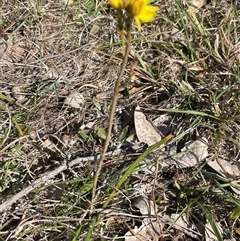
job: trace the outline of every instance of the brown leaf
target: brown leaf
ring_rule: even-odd
[[[140,142],[143,142],[149,145],[150,146],[161,140],[161,135],[160,135],[149,121],[147,121],[146,116],[140,111],[140,107],[138,106],[137,106],[134,113],[134,118],[135,124],[136,134]]]

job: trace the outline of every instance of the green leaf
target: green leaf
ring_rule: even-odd
[[[239,217],[240,215],[240,205],[230,214],[230,218],[233,219],[235,219]]]
[[[92,191],[93,185],[93,180],[89,180],[91,181],[86,182],[81,188],[79,191],[80,194],[83,195],[90,191],[91,189]]]
[[[124,127],[124,128],[121,133],[119,137],[119,140],[122,141],[125,139],[128,131],[129,126],[128,126]]]
[[[97,130],[97,133],[98,137],[99,137],[104,140],[106,139],[106,133],[104,129],[100,128]]]

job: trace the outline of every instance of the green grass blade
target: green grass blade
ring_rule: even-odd
[[[164,144],[174,136],[171,134],[169,135],[160,141],[155,144],[151,146],[135,160],[127,169],[120,178],[117,183],[114,189],[110,195],[109,196],[105,203],[104,202],[103,208],[105,208],[107,207],[109,203],[113,198],[116,193],[116,192],[126,180],[133,172],[134,170],[143,159],[155,149],[160,146]]]
[[[98,220],[100,219],[101,215],[99,214],[93,217],[90,225],[89,228],[88,232],[84,240],[85,241],[89,241],[93,239],[91,239],[93,230]],[[73,239],[72,241],[74,241]]]
[[[77,241],[83,227],[81,224],[77,229],[75,233],[74,234],[73,239],[72,237],[71,241]]]
[[[224,119],[223,118],[219,116],[215,116],[201,111],[190,110],[174,109],[160,109],[160,111],[165,111],[171,113],[178,113],[187,114],[200,116],[204,117],[208,117],[219,121],[224,121]]]
[[[223,241],[222,235],[220,233],[216,225],[215,221],[213,217],[207,208],[199,202],[197,202],[197,205],[201,208],[205,215],[213,230],[216,236],[218,241]]]

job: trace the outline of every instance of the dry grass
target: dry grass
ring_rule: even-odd
[[[103,142],[103,134],[106,129],[112,90],[121,61],[121,46],[115,24],[115,13],[109,7],[106,1],[75,1],[68,5],[61,1],[4,1],[0,3],[1,8],[0,19],[0,91],[0,204],[7,201],[47,172],[52,171],[60,165],[65,165],[64,170],[12,204],[0,217],[0,240],[100,240],[115,239],[124,236],[128,230],[141,222],[141,214],[131,211],[130,204],[135,197],[143,193],[156,203],[158,210],[168,214],[182,212],[193,223],[206,222],[206,216],[210,215],[216,223],[221,224],[222,240],[239,240],[239,235],[232,227],[239,227],[239,220],[234,224],[229,219],[229,215],[239,203],[239,197],[229,186],[233,177],[220,178],[216,173],[203,163],[196,167],[184,170],[169,169],[166,173],[159,170],[155,177],[140,164],[137,172],[129,177],[118,191],[116,196],[102,214],[92,232],[90,225],[96,214],[101,212],[103,204],[120,178],[123,171],[145,150],[137,141],[136,137],[130,141],[118,139],[128,125],[127,137],[134,132],[133,111],[136,105],[140,105],[152,120],[163,113],[158,109],[174,108],[208,113],[219,118],[220,120],[182,113],[170,113],[170,119],[159,128],[165,136],[171,132],[176,138],[188,130],[184,137],[170,144],[180,150],[188,140],[194,140],[199,136],[208,138],[209,144],[209,158],[223,158],[233,164],[239,162],[240,130],[239,112],[240,97],[240,32],[239,3],[228,1],[208,1],[195,13],[201,25],[197,25],[187,11],[188,7],[179,0],[158,0],[153,3],[161,7],[159,15],[152,23],[145,24],[141,33],[134,30],[131,57],[125,76],[127,80],[132,63],[136,63],[134,74],[134,81],[127,86],[128,91],[121,91],[118,107],[124,109],[122,113],[117,113],[109,151],[116,150],[121,143],[121,153],[115,156],[108,156],[99,180],[99,202],[94,213],[89,213],[93,175],[96,165],[95,161],[83,162],[68,168],[66,163],[78,157],[91,157],[101,153]],[[84,109],[74,109],[64,105],[65,97],[75,91],[82,93],[85,100]],[[162,232],[165,240],[176,240],[179,233],[167,223],[163,223]],[[196,240],[185,233],[181,233],[183,240]],[[134,87],[143,87],[143,91],[134,92]],[[240,172],[235,175],[235,182],[239,181]],[[148,164],[155,165],[156,157]],[[137,142],[139,149],[132,148]],[[125,213],[126,217],[119,214]]]

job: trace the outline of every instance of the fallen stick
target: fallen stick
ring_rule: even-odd
[[[83,157],[78,157],[71,161],[67,164],[65,163],[61,165],[52,171],[49,171],[41,175],[37,180],[33,181],[30,185],[19,192],[10,198],[0,205],[0,212],[1,214],[4,210],[5,211],[17,201],[19,200],[31,192],[31,191],[45,183],[49,180],[53,178],[63,171],[78,164],[85,163],[83,162],[88,162],[97,161],[100,157],[102,155],[95,155],[97,156]],[[119,154],[121,150],[119,149],[118,149],[114,151],[106,153],[106,156],[111,156]]]

